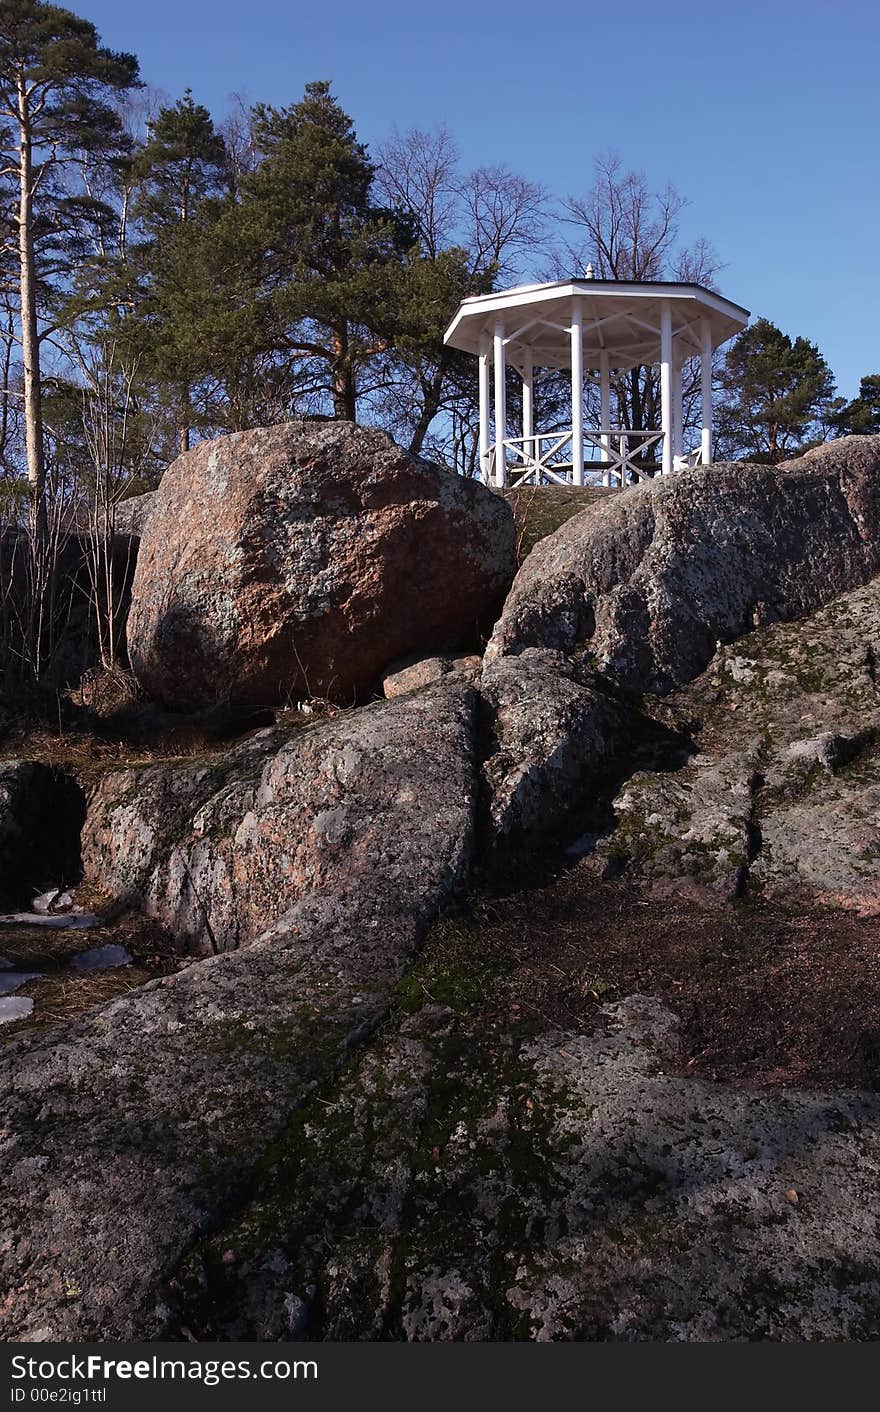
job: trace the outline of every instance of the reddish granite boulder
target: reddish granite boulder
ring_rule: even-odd
[[[301,421],[222,437],[181,456],[168,470],[157,492],[141,544],[128,627],[129,654],[136,677],[149,695],[174,705],[197,708],[228,700],[236,704],[268,705],[306,697],[324,697],[348,705],[375,690],[387,665],[404,654],[438,652],[472,645],[491,625],[514,574],[515,534],[511,510],[501,498],[437,465],[409,456],[384,433],[346,423]]]
[[[393,663],[383,677],[382,687],[385,698],[391,699],[419,690],[436,683],[449,675],[474,677],[479,674],[481,667],[481,657],[476,654],[458,657],[412,657]]]

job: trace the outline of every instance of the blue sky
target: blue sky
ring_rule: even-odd
[[[621,0],[604,4],[507,0],[502,4],[376,0],[293,3],[277,0],[155,0],[136,5],[115,0],[67,0],[71,7],[96,22],[105,43],[137,53],[145,79],[177,97],[186,86],[219,116],[235,91],[279,105],[297,100],[308,80],[328,77],[364,141],[375,146],[394,128],[449,126],[469,166],[504,163],[562,195],[589,187],[593,155],[612,148],[660,187],[670,180],[690,199],[682,234],[711,239],[725,267],[718,278],[722,292],[787,330],[819,342],[846,396],[856,393],[860,375],[880,370],[880,8],[876,0]]]

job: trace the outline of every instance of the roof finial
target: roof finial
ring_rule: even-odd
[[[594,277],[594,267],[592,262],[588,262],[585,272],[585,278],[591,281]]]

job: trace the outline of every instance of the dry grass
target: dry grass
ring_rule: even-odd
[[[122,739],[107,738],[89,730],[54,728],[44,723],[20,721],[8,725],[0,737],[0,754],[3,758],[30,760],[62,769],[84,782],[108,770],[143,763],[160,755],[152,745],[138,744]]]
[[[576,514],[599,505],[609,496],[618,493],[614,488],[542,486],[500,492],[512,507],[517,529],[517,562],[521,563],[538,542],[557,529]]]
[[[73,1020],[104,1003],[132,991],[155,977],[150,971],[131,966],[96,973],[52,975],[23,987],[17,994],[30,996],[34,1001],[34,1010],[27,1020],[15,1027],[19,1033],[26,1029]]]
[[[0,1027],[0,1046],[23,1032],[77,1017],[156,978],[174,973],[194,963],[192,958],[183,957],[171,937],[154,921],[141,914],[106,904],[98,895],[79,889],[76,904],[99,914],[102,923],[89,930],[65,930],[23,925],[0,925],[0,953],[18,969],[43,972],[42,976],[20,988],[15,994],[33,999],[35,1007],[29,1017]],[[76,972],[69,967],[70,958],[78,953],[109,944],[123,945],[133,958],[130,965],[94,972]]]
[[[93,669],[85,673],[78,684],[68,692],[71,701],[80,708],[86,710],[99,719],[106,719],[134,707],[144,699],[136,680],[131,672],[121,667]]]

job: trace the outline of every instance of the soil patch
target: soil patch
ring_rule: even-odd
[[[479,898],[469,914],[440,922],[431,936],[421,964],[405,983],[404,1004],[438,1000],[491,1022],[528,1030],[591,1028],[600,1021],[599,1005],[639,992],[664,999],[682,1019],[681,1071],[739,1086],[880,1089],[880,951],[876,921],[821,907],[799,914],[756,901],[708,910],[684,899],[657,900],[622,882],[600,882],[585,862],[540,887],[510,895]]]

